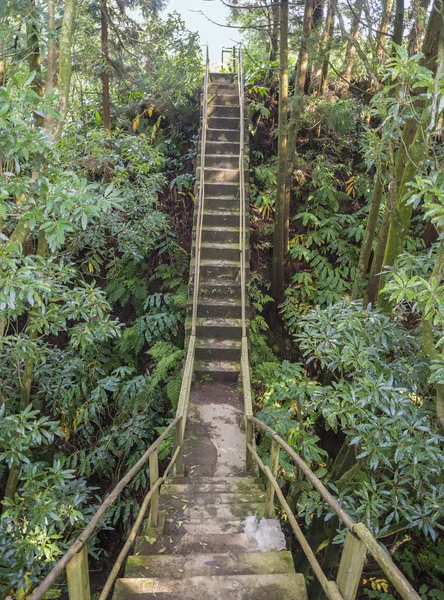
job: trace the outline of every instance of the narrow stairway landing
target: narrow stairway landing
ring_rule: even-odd
[[[185,446],[185,477],[170,477],[161,490],[160,501],[162,532],[153,531],[146,520],[142,534],[137,538],[134,555],[129,557],[123,578],[117,581],[113,600],[163,598],[189,600],[226,600],[227,596],[233,600],[307,600],[303,575],[295,573],[291,553],[284,550],[259,551],[259,543],[255,536],[243,533],[243,519],[252,515],[263,516],[265,489],[260,479],[245,473],[245,438],[242,428],[243,416],[242,399],[232,386],[220,383],[209,383],[196,386],[192,392]]]

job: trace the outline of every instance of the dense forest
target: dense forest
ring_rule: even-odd
[[[444,598],[444,282],[444,120],[444,5],[438,0],[312,0],[217,0],[230,8],[229,25],[241,31],[250,140],[249,183],[251,237],[250,336],[255,409],[261,419],[288,440],[353,517],[369,526],[425,600]],[[105,496],[173,419],[181,385],[202,83],[205,68],[202,42],[162,0],[0,0],[0,497],[0,598],[25,598],[65,551]],[[325,571],[336,566],[344,534],[328,506],[281,454],[278,478]],[[149,484],[149,468],[143,469],[114,504],[89,548],[98,573],[110,568]],[[399,598],[377,566],[367,562],[358,598]],[[258,439],[258,454],[264,457],[271,441]],[[160,458],[170,456],[172,438],[161,445]],[[64,593],[62,582],[48,598]],[[295,563],[303,561],[294,547]]]

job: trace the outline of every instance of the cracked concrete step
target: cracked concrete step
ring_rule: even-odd
[[[221,242],[234,243],[239,243],[240,234],[239,223],[237,227],[205,227],[202,231],[202,242],[212,242],[217,243]]]
[[[204,176],[205,188],[206,189],[208,183],[229,183],[233,182],[238,183],[239,181],[239,168],[224,168],[205,166],[204,172]],[[200,177],[200,167],[197,167],[196,172],[196,181],[199,181]]]
[[[197,380],[201,380],[202,378],[209,377],[211,381],[222,382],[237,382],[240,372],[240,361],[216,361],[214,360],[210,361],[202,360],[200,361],[195,361],[194,366],[194,373]]]
[[[226,600],[227,596],[232,600],[307,600],[304,575],[292,573],[278,574],[271,574],[234,575],[216,576],[200,576],[186,577],[182,579],[158,578],[124,578],[117,580],[114,593],[114,600],[134,600],[135,595],[141,600],[155,597],[188,600]]]
[[[294,573],[292,554],[287,551],[271,551],[269,552],[256,552],[236,554],[226,554],[222,553],[208,554],[176,555],[136,556],[129,556],[125,572],[125,577],[153,577],[161,573],[163,577],[177,579],[194,576],[206,576],[210,575],[221,576],[232,574],[251,574]]]
[[[196,360],[212,360],[210,359],[233,360],[238,361],[241,357],[241,340],[228,340],[206,339],[196,339],[195,356]]]

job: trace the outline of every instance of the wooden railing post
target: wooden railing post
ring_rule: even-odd
[[[150,515],[149,520],[149,525],[154,528],[158,527],[159,519],[159,492],[157,488],[151,499]],[[156,448],[149,458],[150,478],[150,487],[152,488],[157,481],[159,477],[158,450]]]
[[[253,471],[255,463],[252,455],[248,448],[249,443],[253,447],[254,430],[254,426],[252,422],[247,418],[245,419],[246,439],[246,469],[247,473],[251,473]]]
[[[344,548],[342,554],[337,577],[337,585],[341,593],[344,600],[355,600],[361,578],[367,550],[365,544],[356,536],[352,533],[348,532],[345,539]]]
[[[75,554],[66,567],[68,587],[69,600],[90,600],[91,596],[90,591],[89,573],[88,562],[88,552],[87,547],[85,544],[80,551]]]
[[[174,472],[175,476],[183,476],[184,474],[183,446],[184,435],[183,420],[183,416],[179,421],[176,426],[175,435],[175,444],[176,448],[181,447],[175,463],[174,468]]]
[[[274,507],[274,500],[275,490],[273,485],[270,479],[267,483],[266,495],[265,504],[265,512],[264,514],[265,518],[274,518],[275,514]],[[273,439],[271,446],[270,457],[270,470],[274,478],[276,479],[278,470],[279,460],[279,455],[280,447],[278,443]]]

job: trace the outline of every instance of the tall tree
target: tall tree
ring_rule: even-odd
[[[289,243],[289,230],[286,189],[287,151],[288,90],[288,0],[281,0],[280,9],[280,70],[279,85],[278,164],[276,199],[276,210],[274,234],[274,241],[272,263],[272,293],[276,306],[284,300],[285,282],[285,264]]]

